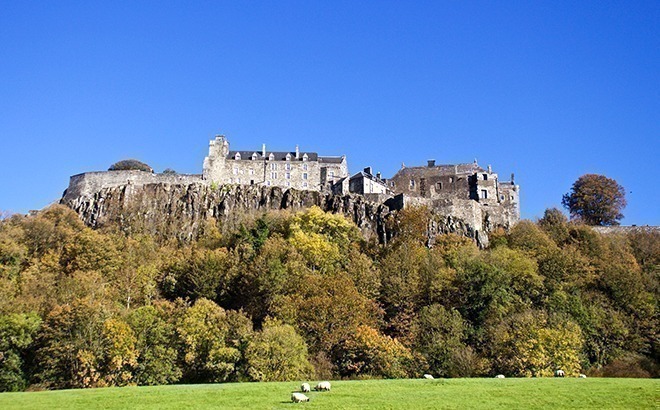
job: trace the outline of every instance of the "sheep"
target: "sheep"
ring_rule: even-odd
[[[305,394],[294,392],[291,396],[291,401],[295,403],[305,402],[309,402],[309,396],[308,398]]]
[[[324,382],[319,382],[315,387],[314,389],[317,391],[330,391],[331,389],[331,387],[330,382],[326,381],[322,381]]]
[[[307,383],[303,383],[300,388],[301,392],[305,393],[310,392],[310,385]]]
[[[584,374],[582,374],[580,373],[578,377],[581,378],[586,378],[588,377]]]
[[[506,378],[505,377],[503,374],[499,374],[495,376],[495,378],[502,379]]]
[[[563,370],[559,369],[555,371],[555,377],[565,377],[565,372]]]
[[[423,377],[425,379],[434,379],[433,375],[429,374],[424,374]]]

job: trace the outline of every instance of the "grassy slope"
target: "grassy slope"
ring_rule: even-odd
[[[332,382],[333,391],[321,393],[310,392],[311,403],[294,404],[290,402],[290,392],[298,388],[298,383],[253,383],[135,387],[0,394],[0,409],[151,409],[155,408],[198,409],[202,408],[241,409],[251,408],[260,409],[291,409],[296,407],[327,409],[434,409],[559,408],[602,409],[606,408],[639,409],[660,407],[660,381],[651,379],[603,379],[599,378],[581,379],[572,378],[560,379],[503,379],[395,380],[344,381]]]

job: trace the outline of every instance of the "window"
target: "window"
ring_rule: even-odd
[[[303,161],[307,161],[308,159],[308,155],[305,153],[303,156]]]
[[[271,170],[277,170],[277,164],[275,163],[271,163],[270,166]]]
[[[241,182],[241,178],[237,178],[237,183],[240,184]]]
[[[306,180],[308,179],[308,175],[307,173],[303,173],[303,179]]]
[[[268,180],[267,182],[266,180],[266,185],[269,186],[271,186],[271,182]]]
[[[238,175],[238,168],[234,167],[232,171],[233,175]]]
[[[307,182],[303,182],[303,188],[308,188],[308,183]]]
[[[252,160],[257,160],[258,157],[256,153],[253,153],[251,157]]]
[[[501,195],[500,198],[501,201],[504,201],[505,198],[504,195]]]
[[[437,182],[436,185],[436,190],[438,191],[442,190],[443,186],[442,182]]]
[[[289,153],[287,153],[286,157],[286,161],[290,161],[291,159],[291,154]]]
[[[303,170],[306,171],[308,170],[308,166],[307,164],[303,164]]]
[[[291,165],[290,163],[286,163],[285,166],[285,170],[289,171],[291,169]]]
[[[271,179],[277,179],[277,172],[271,172]]]
[[[329,171],[329,178],[333,179],[335,175],[334,172],[335,171]]]
[[[487,190],[481,190],[481,193],[480,198],[483,199],[487,199]]]
[[[484,181],[488,180],[488,175],[487,174],[483,174],[483,179]]]
[[[290,178],[290,173],[288,172],[285,173],[285,177],[288,181]]]
[[[449,179],[449,183],[453,183],[453,177],[450,177]]]
[[[409,189],[414,190],[415,188],[415,182],[412,178],[410,181]]]
[[[250,169],[249,171],[249,175],[254,175],[254,173],[255,173],[253,169]]]
[[[229,180],[230,184],[233,183],[233,178],[230,178]]]
[[[291,186],[291,182],[290,181],[286,181],[286,186],[289,187]]]

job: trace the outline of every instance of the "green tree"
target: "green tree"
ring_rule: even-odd
[[[34,313],[27,314],[19,313],[0,316],[0,392],[5,391],[21,391],[27,386],[28,378],[26,374],[25,363],[24,359],[29,348],[31,348],[37,331],[41,323],[41,319]]]
[[[110,166],[108,170],[110,171],[129,170],[137,170],[149,172],[153,172],[153,169],[148,165],[138,160],[134,159],[125,159],[127,160],[122,160],[115,163]]]
[[[626,207],[625,192],[623,187],[614,180],[602,175],[592,174],[587,174],[580,177],[573,185],[570,192],[564,195],[562,199],[563,206],[569,210],[572,219],[576,219],[589,225],[618,225],[623,216],[621,212]]]
[[[181,378],[182,372],[177,362],[177,355],[175,331],[174,326],[166,320],[167,310],[151,305],[140,307],[129,314],[127,321],[133,330],[136,338],[135,347],[138,352],[135,368],[135,382],[139,385],[156,385],[174,383]]]
[[[189,382],[224,382],[236,377],[236,365],[241,357],[241,352],[235,347],[228,344],[229,324],[226,311],[210,300],[202,298],[196,301],[194,305],[186,310],[177,328],[178,333],[183,345],[184,379]]]
[[[247,346],[245,357],[247,368],[247,374],[250,379],[256,381],[279,381],[300,380],[311,376],[313,370],[308,358],[307,347],[303,339],[292,326],[273,320],[266,320],[261,331],[255,334]]]

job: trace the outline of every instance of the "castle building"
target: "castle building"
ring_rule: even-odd
[[[458,204],[462,201],[468,201],[476,203],[480,206],[494,210],[499,207],[509,212],[515,221],[520,218],[520,203],[519,198],[520,186],[515,184],[513,173],[510,181],[500,181],[497,173],[492,172],[491,165],[485,169],[479,166],[476,160],[472,163],[466,163],[451,165],[436,165],[434,160],[429,160],[427,166],[409,167],[403,166],[392,178],[387,180],[388,186],[394,194],[401,194],[418,202],[432,203],[436,208],[449,204],[454,205]]]
[[[278,186],[285,189],[292,188],[300,190],[331,191],[336,184],[348,176],[348,168],[346,157],[321,156],[314,152],[301,152],[297,146],[295,151],[287,152],[267,151],[264,143],[260,151],[231,151],[226,136],[216,136],[214,140],[210,141],[208,156],[204,159],[203,170],[203,179],[212,183],[227,184]]]

